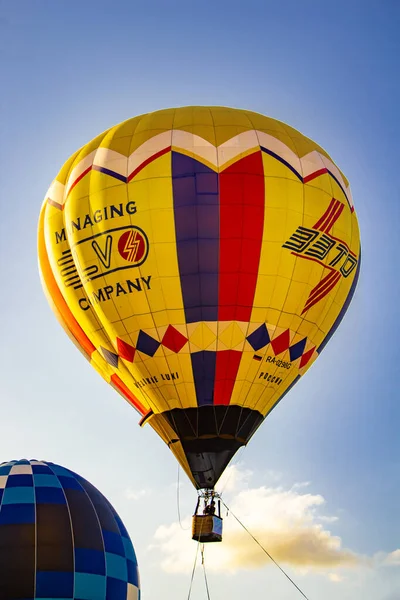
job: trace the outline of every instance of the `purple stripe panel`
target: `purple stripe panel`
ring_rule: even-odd
[[[127,184],[128,180],[129,179],[125,176],[121,174],[106,168],[97,165],[93,165],[92,168],[93,170],[106,174],[119,180]]]
[[[213,321],[218,321],[218,284],[219,262],[219,189],[218,174],[200,162],[192,158],[172,151],[172,173],[174,210],[177,252],[186,322]]]
[[[198,406],[212,405],[214,400],[214,390],[216,367],[216,360],[217,352],[213,351],[200,351],[191,354],[192,368],[197,401]]]

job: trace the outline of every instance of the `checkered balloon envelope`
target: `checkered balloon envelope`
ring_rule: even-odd
[[[134,549],[126,529],[117,513],[105,497],[86,480],[68,469],[50,462],[31,460],[20,460],[0,464],[0,598],[6,600],[36,600],[61,598],[65,600],[140,600],[138,565]]]

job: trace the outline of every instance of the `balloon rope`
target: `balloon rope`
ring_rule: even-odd
[[[230,467],[233,467],[237,465],[243,453],[246,448],[246,446],[241,446],[238,451],[235,455],[234,459],[230,462]],[[228,476],[225,481],[224,485],[219,493],[222,497],[222,495],[232,475],[232,469],[231,469]]]
[[[202,546],[201,553],[203,570],[205,583],[207,595],[208,600],[210,600],[210,596],[208,583],[205,565],[204,552],[204,543]]]
[[[232,515],[236,520],[251,537],[258,545],[270,559],[293,585],[300,593],[306,600],[310,600],[305,594],[276,561],[255,537],[246,527],[232,511],[226,504],[224,501],[222,501],[225,507],[229,510]]]
[[[200,541],[197,542],[195,558],[194,562],[193,567],[191,578],[187,600],[190,600],[191,593],[197,562],[198,554],[200,546]],[[201,522],[200,530],[199,535],[199,539],[201,536],[203,522]]]
[[[178,518],[181,529],[186,531],[190,529],[190,527],[188,528],[183,527],[182,523],[181,522],[180,503],[180,465],[178,464],[177,484],[177,508]]]

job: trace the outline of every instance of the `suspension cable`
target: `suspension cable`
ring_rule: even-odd
[[[180,505],[180,466],[178,462],[177,484],[177,510],[179,523],[182,530],[186,531],[190,529],[190,527],[187,528],[183,527],[181,520]]]
[[[202,546],[201,552],[202,564],[204,576],[205,583],[207,595],[208,600],[210,600],[210,596],[208,583],[205,565],[204,554],[204,543]]]
[[[270,554],[255,537],[240,520],[232,511],[222,499],[221,500],[226,508],[232,515],[235,519],[243,528],[257,544],[270,559],[293,585],[300,593],[306,600],[310,600],[305,594],[300,588],[291,578],[277,562]]]
[[[192,588],[196,567],[198,555],[199,548],[200,546],[200,542],[197,543],[195,558],[193,566],[192,572],[189,589],[188,593],[187,600],[190,600]]]
[[[239,462],[239,459],[241,459],[245,449],[246,449],[246,446],[241,446],[230,464],[230,467],[236,467]],[[222,496],[222,495],[225,490],[232,475],[232,468],[227,478],[226,479],[224,484],[221,490],[219,491],[219,495]]]
[[[196,551],[195,558],[193,566],[190,584],[188,593],[187,600],[190,600],[192,588],[197,562],[198,554],[200,546],[200,541],[203,525],[203,521],[201,521],[200,529],[198,537],[199,538],[196,547]]]

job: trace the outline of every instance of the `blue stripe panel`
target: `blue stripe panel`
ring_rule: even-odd
[[[332,326],[330,330],[326,336],[323,341],[317,349],[318,354],[320,354],[340,324],[349,306],[354,294],[358,281],[360,272],[361,264],[361,248],[360,253],[358,261],[357,269],[352,284],[345,302],[338,316]]]
[[[88,573],[105,576],[106,572],[104,552],[85,548],[75,548],[75,569],[77,572]]]
[[[61,487],[61,485],[59,480],[56,475],[48,474],[35,474],[34,477],[35,487]]]
[[[127,582],[112,578],[113,577],[107,577],[107,583],[106,600],[126,600],[127,596]]]
[[[94,170],[108,175],[121,181],[125,183],[127,183],[128,178],[125,176],[112,170],[97,165],[93,165],[92,168]]]
[[[65,468],[51,463],[48,463],[50,467],[52,472],[56,474],[57,476],[61,475],[67,477],[74,478],[75,476],[72,472]]]
[[[307,338],[303,338],[305,339],[301,340],[289,348],[290,358],[291,361],[295,361],[297,359],[301,357],[304,351],[307,340]]]
[[[333,178],[340,188],[341,189],[349,204],[350,207],[349,199],[347,194],[345,190],[342,185],[333,173],[329,170],[328,171],[329,175]]]
[[[46,465],[32,465],[32,471],[34,475],[37,474],[44,474],[53,475],[53,471]]]
[[[199,351],[191,354],[192,368],[198,406],[211,405],[213,404],[214,387],[216,366],[216,357],[217,353],[214,351]]]
[[[13,465],[11,464],[7,464],[7,465],[0,467],[0,476],[8,475],[10,472]]]
[[[92,502],[97,513],[97,517],[100,522],[102,530],[113,531],[117,534],[119,531],[118,526],[115,520],[113,513],[114,512],[110,504],[104,502],[104,498],[97,489],[86,480],[82,480],[81,483]]]
[[[73,596],[74,578],[74,572],[43,571],[36,571],[36,595],[49,598],[60,598],[71,597]]]
[[[63,491],[61,488],[53,487],[39,487],[35,489],[36,501],[37,504],[66,504],[66,499]]]
[[[133,562],[129,560],[127,561],[128,575],[128,582],[138,587],[139,583],[139,577],[137,564],[133,563]]]
[[[13,488],[5,487],[4,494],[2,504],[3,506],[9,504],[33,504],[35,501],[34,487],[17,487]]]
[[[104,547],[106,552],[110,552],[114,554],[117,554],[125,558],[125,551],[122,539],[119,533],[117,533],[110,531],[104,530],[102,531],[104,542]]]
[[[32,487],[33,485],[33,480],[32,475],[26,474],[22,474],[12,475],[12,474],[8,477],[7,482],[7,488],[14,487]]]
[[[122,538],[123,542],[125,551],[125,557],[137,565],[137,560],[133,546],[131,540],[124,537]]]
[[[106,559],[106,572],[108,577],[111,577],[125,581],[127,581],[127,563],[125,558],[111,553],[107,552],[105,553]]]
[[[197,160],[172,151],[172,170],[174,213],[176,234],[177,253],[186,323],[218,320],[218,285],[219,263],[219,187],[218,174]]]
[[[76,490],[83,491],[83,489],[79,482],[75,479],[73,477],[59,476],[58,478],[63,489],[72,489]]]
[[[129,535],[122,521],[117,513],[113,510],[113,515],[118,526],[120,532],[122,536],[130,540]]]
[[[0,525],[7,524],[24,524],[35,523],[35,504],[14,504],[6,505],[2,504],[0,512]]]
[[[102,575],[98,575],[87,573],[75,573],[75,584],[74,597],[83,600],[104,600],[106,593],[106,577]]]

